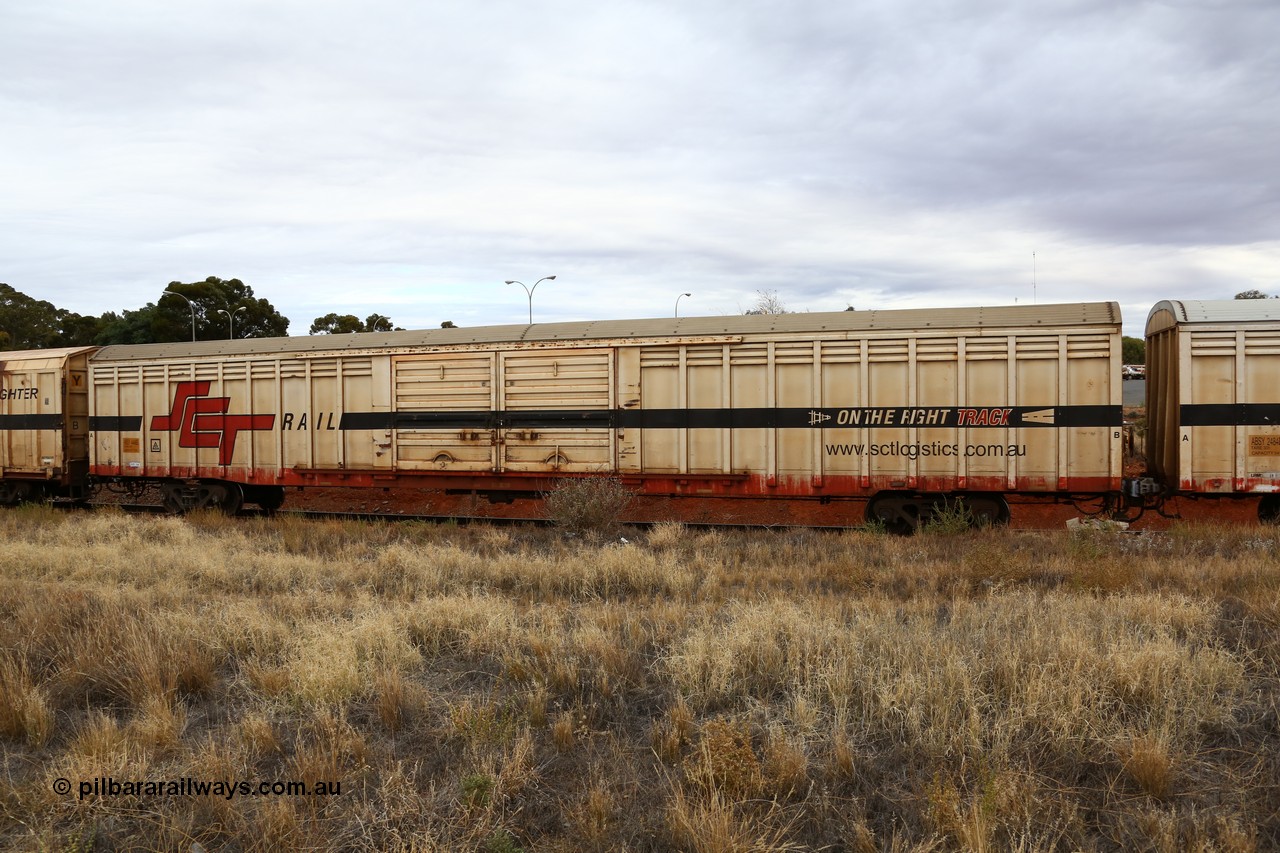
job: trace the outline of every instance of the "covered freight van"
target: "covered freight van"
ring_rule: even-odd
[[[86,489],[89,470],[89,394],[87,361],[94,348],[81,348],[17,351],[0,353],[0,504],[10,504],[54,495],[79,496]]]
[[[1224,496],[1265,495],[1262,513],[1276,513],[1280,491],[1280,300],[1189,301],[1173,300],[1159,302],[1151,311],[1146,324],[1147,364],[1148,463],[1153,477],[1179,493]]]
[[[961,497],[984,519],[1007,519],[1006,493],[1052,496],[1098,495],[1119,490],[1121,479],[1120,313],[1116,303],[1081,304],[601,321],[313,337],[105,347],[92,358],[93,407],[103,427],[94,434],[93,474],[105,479],[163,481],[171,509],[280,502],[285,487],[419,487],[503,497],[541,494],[565,477],[613,475],[642,495],[867,502],[855,510],[894,526],[914,526],[940,502]]]

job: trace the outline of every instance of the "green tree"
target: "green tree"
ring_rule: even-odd
[[[171,282],[155,301],[140,309],[104,314],[102,328],[95,342],[101,344],[191,341],[193,314],[196,340],[218,340],[230,337],[232,326],[227,314],[234,314],[234,330],[236,338],[285,336],[290,322],[267,299],[255,298],[253,289],[238,279],[224,280],[211,276],[204,281],[192,283]]]
[[[62,346],[88,346],[93,344],[104,325],[102,317],[87,316],[66,312],[62,322]]]
[[[1265,299],[1274,297],[1269,297],[1268,294],[1256,289],[1252,289],[1237,293],[1233,299],[1240,300]]]
[[[340,334],[364,332],[363,324],[357,316],[349,314],[341,315],[333,312],[322,317],[316,318],[311,325],[308,334],[312,335],[325,334]]]
[[[263,298],[255,298],[253,289],[238,279],[223,280],[212,276],[201,282],[191,283],[171,282],[165,290],[187,297],[196,308],[197,339],[223,339],[230,336],[232,321],[222,311],[234,314],[234,333],[235,338],[281,337],[286,335],[290,321],[278,312],[270,302]],[[173,340],[190,339],[190,308],[177,299],[170,297],[165,300],[172,306],[169,310],[186,319],[186,335]],[[204,322],[204,334],[200,333],[202,318]]]
[[[1125,364],[1145,364],[1145,342],[1143,339],[1129,336],[1122,336],[1122,362]]]
[[[0,339],[6,349],[34,349],[58,346],[60,327],[57,309],[50,302],[34,299],[5,284],[0,284],[0,332],[4,337]]]
[[[100,324],[99,318],[87,317],[59,308],[44,300],[37,300],[5,284],[0,283],[0,349],[15,350],[84,345],[91,343]]]
[[[380,332],[403,331],[402,328],[394,326],[389,317],[375,313],[366,318],[365,325],[366,330],[370,332]]]
[[[121,312],[106,312],[101,316],[99,330],[93,342],[99,345],[148,343],[177,340],[189,340],[189,336],[180,338],[162,335],[157,336],[155,327],[158,321],[158,311],[155,305],[149,303],[145,308],[136,310],[125,310]]]
[[[356,315],[331,313],[313,320],[309,331],[309,335],[326,334],[341,334],[350,333],[402,331],[403,329],[394,326],[390,318],[379,314],[372,314],[362,322]]]

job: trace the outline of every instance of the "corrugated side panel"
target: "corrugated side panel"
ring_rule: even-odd
[[[640,402],[652,425],[625,446],[639,450],[630,470],[672,475],[717,474],[761,478],[771,487],[795,492],[864,494],[884,490],[1001,490],[1048,491],[1115,488],[1120,480],[1122,442],[1119,427],[1119,327],[1096,328],[973,335],[879,335],[861,340],[746,341],[718,346],[655,346],[642,348],[638,359]],[[686,417],[691,428],[676,427]]]
[[[1181,363],[1178,403],[1179,429],[1176,438],[1178,485],[1184,491],[1211,493],[1274,493],[1280,491],[1280,364],[1280,319],[1228,328],[1187,324],[1180,327]]]
[[[1244,333],[1243,374],[1243,399],[1247,421],[1251,421],[1238,437],[1237,455],[1244,468],[1237,472],[1241,480],[1239,487],[1246,491],[1268,493],[1280,491],[1280,321],[1271,328],[1251,328]]]
[[[63,447],[64,411],[64,381],[68,359],[82,350],[61,350],[10,352],[0,353],[0,467],[6,475],[32,476],[53,479],[62,477],[67,461]]]
[[[344,412],[389,416],[389,402],[383,389],[390,367],[375,373],[371,356],[353,355],[338,359],[273,359],[191,361],[96,361],[91,362],[92,467],[98,475],[215,478],[265,484],[283,482],[287,472],[296,469],[390,469],[391,459],[380,451],[390,445],[389,432],[342,430]]]

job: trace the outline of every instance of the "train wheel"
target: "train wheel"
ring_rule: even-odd
[[[1264,524],[1280,524],[1280,495],[1269,495],[1261,499],[1258,509],[1258,513],[1259,521]]]
[[[244,494],[241,486],[236,483],[220,483],[216,485],[221,489],[222,494],[215,497],[216,507],[227,515],[235,515],[242,508],[244,501]]]
[[[918,529],[921,520],[922,506],[918,497],[910,493],[882,492],[869,499],[865,513],[867,524],[882,525],[887,532],[899,535],[910,535]]]
[[[1003,495],[995,494],[973,494],[963,495],[957,498],[970,513],[972,527],[1003,526],[1009,523],[1011,516],[1009,506]]]
[[[183,497],[184,490],[181,484],[171,483],[166,483],[162,488],[162,504],[168,513],[175,515],[180,515],[188,511]]]
[[[33,491],[32,484],[28,482],[19,480],[0,480],[0,505],[13,506],[31,499]]]
[[[275,486],[247,486],[244,491],[244,500],[249,503],[256,504],[267,513],[272,513],[279,509],[285,502],[285,491],[283,487]]]

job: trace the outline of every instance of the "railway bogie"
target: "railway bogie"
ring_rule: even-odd
[[[203,509],[217,510],[233,516],[244,504],[244,489],[239,483],[213,480],[198,481],[186,481],[168,480],[161,483],[162,505],[173,514],[182,514]]]
[[[1275,524],[1280,523],[1280,496],[1274,495],[1268,495],[1259,501],[1258,515],[1260,522],[1268,524]]]
[[[911,533],[931,523],[960,523],[977,527],[1001,526],[1010,522],[1010,507],[1002,494],[994,493],[962,494],[923,494],[907,492],[881,492],[867,501],[865,519],[871,525],[881,525],[887,530],[898,533]]]

